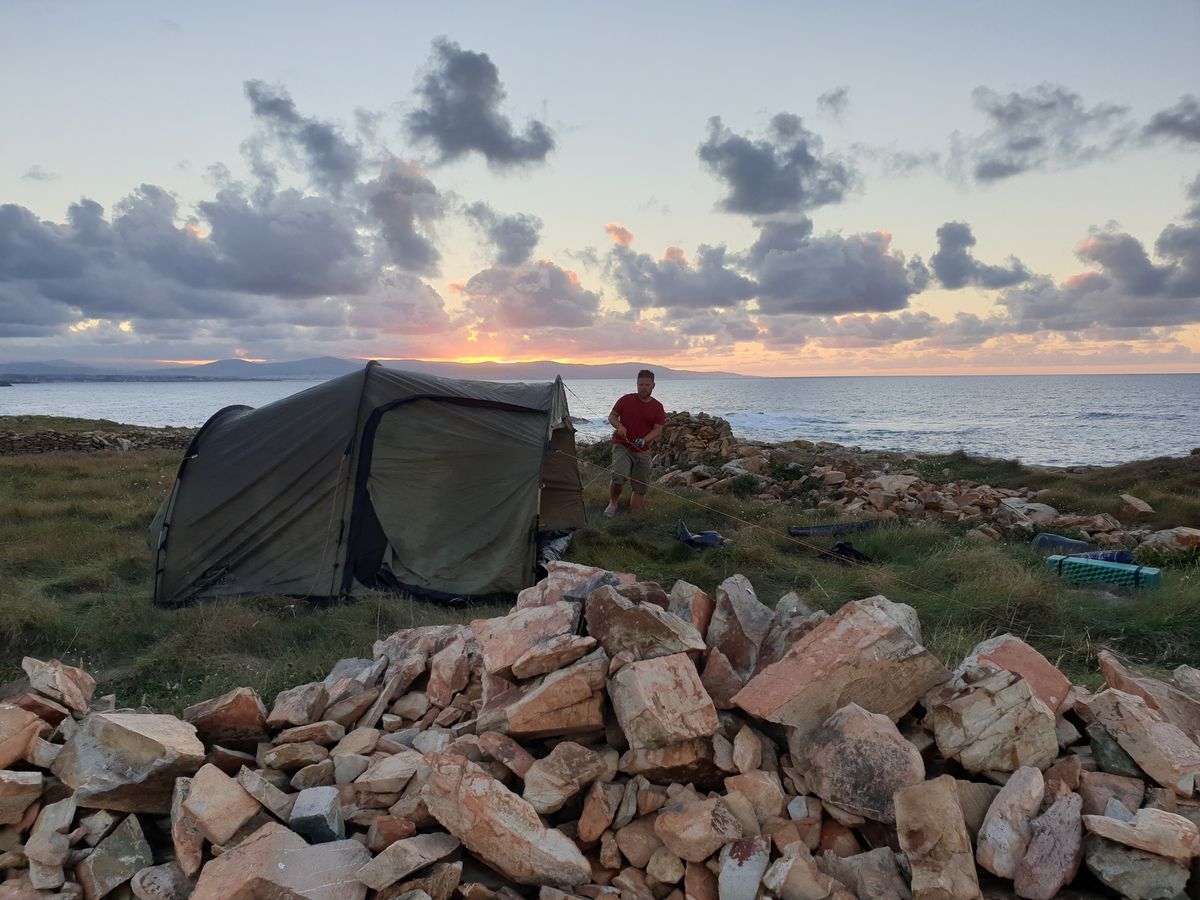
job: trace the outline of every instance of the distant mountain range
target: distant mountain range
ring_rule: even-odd
[[[186,381],[209,380],[322,380],[340,376],[361,368],[366,362],[333,357],[320,357],[286,362],[252,362],[240,359],[226,359],[198,365],[145,368],[105,368],[78,364],[63,360],[0,363],[0,380],[15,382],[48,381]],[[651,368],[660,379],[741,378],[737,373],[682,370],[641,362],[598,364],[571,364],[547,360],[519,363],[463,363],[403,359],[382,361],[386,367],[446,377],[486,380],[550,380],[559,375],[567,379],[633,379],[641,368]]]

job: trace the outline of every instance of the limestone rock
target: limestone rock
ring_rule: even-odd
[[[360,790],[382,793],[395,793],[401,791],[413,776],[428,767],[421,752],[407,751],[384,757],[376,762],[354,781],[354,786]]]
[[[1029,685],[1033,692],[1052,712],[1057,713],[1071,688],[1070,681],[1041,654],[1025,642],[1011,634],[1004,634],[978,643],[954,672],[954,676],[968,683],[979,680],[991,670],[1004,670],[1021,676]]]
[[[208,744],[227,744],[236,745],[241,742],[259,743],[267,738],[266,725],[267,711],[257,692],[251,688],[241,686],[221,696],[188,707],[184,710],[183,719],[195,726],[199,737]]]
[[[26,811],[41,795],[43,784],[43,775],[39,772],[29,772],[6,770],[0,770],[0,826],[16,824],[21,821]]]
[[[819,729],[796,743],[804,742],[811,771],[810,782],[815,793],[823,799],[853,813],[878,822],[895,823],[894,793],[901,788],[924,781],[925,767],[920,752],[902,736],[891,720],[885,715],[871,713],[852,702],[834,713]]]
[[[575,845],[559,831],[545,827],[532,807],[474,764],[459,756],[439,754],[428,757],[431,773],[422,795],[429,813],[473,853],[507,878],[521,884],[582,884],[591,880],[591,867]]]
[[[712,734],[718,730],[719,722],[713,702],[705,691],[692,661],[686,654],[678,653],[674,655],[636,661],[623,667],[609,681],[609,695],[617,719],[632,749],[657,748]]]
[[[654,604],[637,604],[622,596],[613,587],[605,586],[592,592],[586,600],[585,615],[589,635],[595,638],[609,656],[628,651],[636,659],[648,659],[689,652],[698,654],[705,649],[704,640],[692,625]]]
[[[204,841],[204,837],[197,824],[183,805],[189,795],[192,782],[192,778],[178,778],[174,784],[170,812],[170,823],[172,843],[176,859],[185,875],[190,878],[198,872],[202,864]]]
[[[774,620],[774,613],[759,601],[748,579],[739,574],[725,579],[717,588],[712,616],[704,639],[709,647],[720,649],[735,671],[745,679],[755,671],[759,650]]]
[[[895,722],[928,691],[948,678],[949,673],[905,628],[896,605],[881,598],[888,606],[852,600],[808,633],[789,649],[784,658],[755,675],[733,699],[736,705],[751,715],[808,731],[815,730],[838,709],[852,702],[870,711],[885,714]]]
[[[152,853],[136,815],[129,815],[115,830],[96,847],[92,853],[79,863],[76,869],[77,878],[83,887],[85,896],[98,899],[133,878],[137,872],[154,864]]]
[[[1200,738],[1200,699],[1194,698],[1172,686],[1156,679],[1138,675],[1127,668],[1110,652],[1102,650],[1098,656],[1098,663],[1107,683],[1110,687],[1141,697],[1151,709],[1157,710],[1170,722],[1175,725],[1194,741]]]
[[[1056,758],[1058,751],[1054,714],[1032,691],[1028,681],[1007,671],[999,670],[975,683],[956,690],[950,685],[932,693],[927,703],[936,742],[943,756],[957,760],[970,772],[1012,772],[1023,766],[1046,767]]]
[[[1177,814],[1154,808],[1141,808],[1135,813],[1130,821],[1123,821],[1104,815],[1086,815],[1082,817],[1084,826],[1088,832],[1123,845],[1180,861],[1187,861],[1200,855],[1200,829],[1188,819]]]
[[[1081,818],[1081,801],[1078,794],[1068,794],[1057,800],[1040,816],[1031,822],[1031,835],[1025,854],[1015,869],[1014,884],[1018,896],[1035,900],[1048,900],[1059,895],[1062,888],[1073,880],[1083,859],[1083,832]]]
[[[427,697],[433,704],[444,707],[449,705],[455,694],[464,689],[470,678],[470,658],[464,637],[461,632],[450,642],[431,657],[429,678],[426,690]]]
[[[261,805],[236,781],[211,764],[206,764],[193,776],[188,796],[182,805],[208,841],[217,844],[225,844],[257,813],[262,809]]]
[[[842,858],[830,851],[825,851],[817,860],[818,869],[849,889],[849,896],[860,898],[877,898],[881,900],[911,900],[912,896],[908,884],[899,871],[895,855],[890,848],[883,847]]]
[[[647,814],[638,817],[615,831],[617,844],[622,854],[634,868],[644,869],[655,852],[664,845],[655,831],[655,815]]]
[[[285,772],[293,772],[308,766],[321,762],[329,757],[329,751],[326,747],[311,741],[286,743],[275,746],[261,755],[261,762],[263,766]]]
[[[29,681],[31,689],[53,700],[61,703],[78,716],[85,715],[95,690],[96,682],[88,673],[79,668],[68,666],[56,659],[45,662],[26,656],[22,661],[21,665]]]
[[[1185,552],[1200,545],[1200,528],[1182,526],[1158,531],[1153,533],[1143,541],[1142,546],[1157,550],[1169,552]]]
[[[579,840],[585,844],[589,844],[599,840],[602,834],[611,826],[624,793],[621,785],[606,782],[596,781],[590,787],[585,798],[578,822],[577,833]]]
[[[723,848],[720,857],[720,870],[718,876],[719,895],[723,897],[752,897],[757,895],[758,888],[769,865],[771,846],[770,840],[762,837],[750,837],[737,840]]]
[[[701,682],[717,709],[726,710],[734,708],[733,699],[745,684],[745,678],[736,671],[729,660],[719,648],[713,648],[708,653],[701,676]]]
[[[152,866],[139,870],[130,881],[130,886],[134,896],[142,900],[187,900],[193,889],[192,881],[186,877],[177,863],[172,861],[161,865]]]
[[[1042,804],[1045,788],[1041,770],[1027,765],[1015,771],[1001,789],[985,815],[977,836],[976,860],[981,867],[1003,878],[1012,879],[1020,862],[1024,857],[1033,833],[1032,823]]]
[[[1131,811],[1141,807],[1145,794],[1145,783],[1142,779],[1116,775],[1105,772],[1097,772],[1081,771],[1078,791],[1082,799],[1082,813],[1088,815],[1103,815],[1110,799],[1115,798]]]
[[[236,778],[239,785],[263,807],[269,811],[279,820],[285,822],[289,819],[296,796],[285,793],[265,778],[258,771],[244,767],[239,772]]]
[[[608,667],[608,657],[601,648],[569,666],[556,671],[518,691],[509,691],[481,710],[477,725],[479,731],[493,730],[515,737],[529,739],[553,736],[568,736],[592,733],[604,730],[603,689]]]
[[[1200,776],[1200,748],[1177,727],[1149,708],[1143,698],[1111,688],[1077,701],[1076,706],[1080,713],[1104,727],[1143,770],[1162,786],[1172,788],[1180,797],[1191,797]]]
[[[1167,900],[1181,895],[1188,880],[1190,872],[1188,866],[1184,863],[1108,841],[1096,835],[1088,835],[1085,841],[1085,861],[1088,868],[1101,882],[1129,900]]]
[[[698,587],[685,581],[680,580],[675,582],[668,597],[668,612],[688,623],[704,638],[710,623],[715,604],[710,596]]]
[[[281,900],[302,897],[306,900],[364,900],[368,888],[355,875],[371,859],[369,851],[356,841],[347,840],[309,846],[301,837],[280,824],[272,822],[264,825],[236,846],[204,865],[191,900],[258,900],[269,897]]]
[[[998,785],[956,779],[956,788],[968,832],[974,842],[988,810],[1001,789]]]
[[[307,724],[320,720],[329,700],[325,685],[321,681],[289,688],[277,694],[273,707],[267,719],[267,726],[272,729],[278,729]]]
[[[943,775],[934,779],[900,789],[895,796],[898,839],[902,850],[909,861],[912,871],[911,890],[915,900],[932,900],[936,898],[974,898],[981,897],[971,844],[963,819],[954,780],[951,776]]]
[[[124,812],[169,813],[175,778],[194,774],[204,763],[204,746],[197,738],[193,726],[170,715],[97,712],[87,716],[56,758],[52,770],[56,776],[75,791],[76,800],[81,807],[100,808]]]
[[[511,667],[513,678],[525,679],[555,671],[571,664],[595,650],[598,645],[594,637],[562,634],[552,637],[538,643],[515,660]]]
[[[10,703],[0,703],[0,768],[6,768],[26,756],[27,750],[34,737],[39,736],[46,727],[35,713]]]
[[[538,813],[544,815],[558,811],[572,797],[593,780],[606,772],[606,765],[601,754],[570,741],[564,741],[557,744],[546,757],[535,761],[525,773],[523,797]]]
[[[459,839],[444,833],[418,835],[397,841],[389,846],[359,870],[358,879],[375,891],[381,891],[404,877],[446,857],[460,846]]]
[[[688,802],[678,806],[669,805],[660,810],[654,822],[654,832],[668,849],[679,858],[692,862],[702,862],[728,842],[742,838],[742,827],[719,796],[707,799]]]
[[[1120,519],[1124,522],[1131,522],[1153,520],[1155,513],[1153,507],[1145,501],[1129,494],[1121,494],[1119,498],[1121,500]]]
[[[273,744],[297,743],[310,742],[327,747],[337,744],[345,737],[345,728],[341,723],[330,720],[323,720],[309,724],[291,727],[278,733],[273,740]]]
[[[342,840],[345,836],[345,831],[342,810],[337,788],[330,786],[319,786],[302,790],[295,798],[288,823],[289,827],[312,844],[320,844]]]
[[[549,605],[517,610],[505,616],[488,619],[479,619],[471,621],[471,629],[482,648],[483,667],[490,674],[506,678],[512,677],[512,664],[544,640],[561,635],[574,635],[578,625],[580,609],[576,603],[558,602]]]

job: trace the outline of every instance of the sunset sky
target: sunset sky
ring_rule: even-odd
[[[631,3],[588,4],[223,2],[191,4],[6,0],[0,8],[0,362],[64,359],[108,365],[236,357],[281,360],[309,357],[625,361],[770,375],[1027,372],[1200,372],[1200,5],[1193,0],[981,4]]]

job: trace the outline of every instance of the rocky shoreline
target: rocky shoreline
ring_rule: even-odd
[[[505,617],[403,630],[375,643],[371,657],[341,660],[324,679],[280,692],[269,706],[248,686],[189,707],[180,718],[143,709],[117,709],[86,672],[55,661],[24,660],[25,680],[0,689],[0,899],[133,897],[160,900],[251,900],[262,897],[412,900],[667,900],[735,898],[1093,897],[1100,885],[1129,898],[1175,898],[1196,878],[1200,853],[1200,671],[1180,666],[1171,684],[1138,674],[1103,651],[1098,660],[1107,685],[1095,693],[1071,684],[1045,657],[1010,633],[986,640],[950,670],[924,649],[917,612],[880,596],[849,602],[833,613],[809,610],[795,593],[767,606],[741,574],[725,579],[711,592],[679,580],[669,590],[627,574],[553,561],[546,579],[525,591]]]

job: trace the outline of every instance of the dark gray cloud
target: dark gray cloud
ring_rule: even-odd
[[[817,102],[819,110],[835,119],[840,119],[848,106],[849,100],[849,86],[839,86],[819,95]]]
[[[1028,279],[1031,275],[1018,260],[1010,257],[1008,267],[989,265],[980,262],[971,255],[970,250],[977,242],[969,224],[962,222],[947,222],[937,229],[938,249],[930,259],[930,266],[944,288],[952,290],[971,285],[988,289],[996,289],[1014,286]]]
[[[542,162],[556,145],[551,129],[541,121],[531,120],[519,135],[509,119],[500,109],[506,95],[497,67],[486,54],[463,50],[457,43],[441,38],[434,41],[430,68],[416,89],[421,104],[405,118],[409,133],[416,140],[430,143],[444,163],[474,151],[482,154],[490,165],[499,169]]]
[[[59,176],[52,172],[48,171],[37,165],[33,165],[28,168],[25,173],[21,176],[22,180],[41,182],[48,182],[57,180]]]
[[[934,334],[940,321],[925,311],[914,312],[906,310],[896,315],[881,315],[855,314],[841,317],[828,323],[828,337],[834,339],[842,346],[869,346],[928,338]]]
[[[1059,285],[1046,277],[1033,278],[1028,284],[1003,294],[998,301],[1018,330],[1028,332],[1040,330],[1077,331],[1088,329],[1145,329],[1186,325],[1200,322],[1200,178],[1188,188],[1188,199],[1195,204],[1185,212],[1183,223],[1172,223],[1162,230],[1155,244],[1156,262],[1137,238],[1113,228],[1095,231],[1080,243],[1076,256],[1098,269],[1069,278]]]
[[[959,138],[951,164],[979,182],[995,182],[1027,172],[1071,168],[1111,154],[1128,143],[1133,132],[1127,107],[1109,103],[1101,103],[1088,108],[1079,94],[1060,85],[1043,83],[1023,93],[1001,94],[982,86],[972,92],[973,105],[988,119],[988,129],[976,137]]]
[[[315,186],[337,197],[357,180],[362,160],[361,148],[346,140],[334,125],[301,115],[285,89],[279,86],[270,86],[259,80],[249,80],[244,83],[245,94],[250,101],[253,114],[263,122],[288,152],[296,155]]]
[[[1188,94],[1181,97],[1175,105],[1154,115],[1143,130],[1143,136],[1150,139],[1162,138],[1173,139],[1186,143],[1200,143],[1200,102],[1195,95]]]
[[[824,153],[821,138],[804,128],[800,117],[780,112],[771,119],[766,136],[757,140],[734,133],[724,125],[719,117],[712,117],[708,124],[708,139],[698,147],[698,156],[709,170],[726,184],[729,193],[720,202],[720,207],[729,212],[763,215],[786,212],[804,212],[820,206],[841,202],[856,181],[855,173],[848,164]]]
[[[745,256],[745,267],[758,278],[758,308],[766,315],[790,314],[833,315],[860,312],[885,312],[903,309],[911,296],[923,290],[928,281],[928,271],[917,256],[909,260],[890,247],[891,235],[876,232],[845,237],[833,233],[814,238],[810,221],[795,223],[768,223],[762,228],[759,238]]]
[[[382,239],[388,250],[391,261],[407,271],[419,274],[437,273],[440,255],[429,233],[434,222],[444,214],[446,204],[435,186],[417,166],[402,160],[390,160],[379,178],[367,185],[368,204],[380,226]]]
[[[466,299],[466,307],[489,329],[583,328],[592,324],[598,315],[600,298],[597,294],[584,288],[575,273],[561,268],[551,261],[544,260],[516,267],[493,266],[472,276],[461,290]]]
[[[733,307],[754,296],[757,291],[756,284],[730,267],[724,246],[699,246],[694,264],[690,262],[679,248],[669,247],[662,259],[656,260],[647,254],[639,253],[627,244],[617,242],[610,250],[608,273],[622,295],[634,309],[659,308],[696,309]]]
[[[537,216],[521,213],[502,215],[483,202],[475,202],[465,209],[466,215],[477,225],[494,247],[496,252],[495,264],[502,266],[518,266],[528,261],[540,238],[542,220]]]
[[[760,332],[756,323],[744,309],[692,309],[676,308],[669,311],[662,321],[676,332],[690,340],[700,339],[710,346],[726,346],[739,342],[758,340]]]

